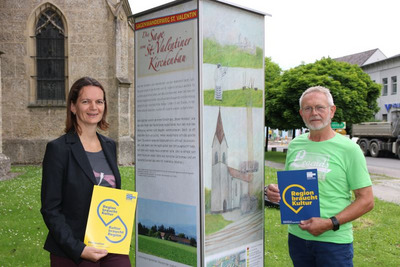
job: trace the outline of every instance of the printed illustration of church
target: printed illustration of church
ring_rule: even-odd
[[[211,213],[219,213],[228,211],[239,208],[243,209],[243,205],[247,203],[250,198],[249,186],[253,178],[253,173],[258,171],[258,162],[254,161],[245,161],[240,164],[240,170],[228,166],[228,149],[229,149],[223,127],[221,115],[221,110],[219,110],[215,134],[214,135],[212,145],[212,168],[211,201]]]

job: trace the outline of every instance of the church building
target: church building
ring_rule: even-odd
[[[8,156],[13,164],[34,164],[41,163],[47,142],[58,137],[64,133],[66,112],[66,98],[72,83],[83,76],[90,76],[102,83],[106,91],[108,110],[107,119],[111,126],[105,134],[117,142],[119,164],[132,164],[134,160],[134,121],[133,114],[134,40],[133,23],[127,18],[132,14],[128,0],[20,0],[16,1],[0,1],[0,48],[1,54],[2,132],[3,153]]]
[[[213,139],[212,146],[212,172],[211,195],[211,213],[218,213],[230,211],[236,209],[241,208],[242,200],[249,197],[249,185],[253,178],[253,173],[259,166],[252,166],[250,171],[245,167],[249,164],[241,164],[241,169],[239,170],[228,166],[228,158],[229,148],[223,126],[221,114],[221,110],[219,110],[218,115],[216,129]]]

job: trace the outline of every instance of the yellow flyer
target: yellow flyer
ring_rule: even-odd
[[[109,253],[124,254],[128,255],[130,247],[134,219],[137,200],[137,192],[123,190],[100,186],[94,186],[86,230],[84,239],[84,243],[88,246],[104,249],[108,250]]]

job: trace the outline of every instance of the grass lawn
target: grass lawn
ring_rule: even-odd
[[[255,54],[245,51],[236,45],[222,45],[215,41],[209,38],[205,38],[203,44],[203,63],[218,64],[219,62],[222,66],[233,67],[238,67],[247,68],[262,69],[264,60],[263,54],[263,50],[259,47],[256,48]]]
[[[219,101],[214,99],[215,89],[210,90],[204,90],[204,105],[213,106],[239,107],[245,107],[250,106],[247,102],[249,101],[251,102],[251,107],[258,108],[263,108],[263,91],[261,90],[245,89],[229,90],[223,91],[223,100]]]
[[[269,152],[265,152],[265,160],[266,160],[270,161],[284,164],[286,159],[286,153],[279,152],[275,151],[267,151]]]
[[[197,260],[197,249],[194,247],[173,242],[146,236],[142,235],[138,236],[139,251],[148,254],[171,260],[177,262],[192,266],[196,266]]]
[[[207,235],[214,233],[222,229],[226,226],[230,224],[233,221],[229,221],[225,220],[221,214],[206,214],[205,217],[206,222],[205,233]]]
[[[0,181],[0,218],[1,222],[0,233],[0,266],[49,266],[49,254],[42,248],[47,232],[39,211],[40,205],[41,168],[37,166],[13,166],[11,171],[19,173],[18,177],[10,180]],[[354,266],[400,266],[400,239],[398,234],[400,230],[400,205],[393,204],[375,199],[375,208],[369,213],[354,222]],[[265,266],[292,266],[287,249],[287,227],[280,224],[279,210],[271,208],[265,208]],[[120,167],[123,182],[123,189],[134,190],[134,167]],[[276,169],[265,167],[266,184],[276,182]],[[134,267],[134,255],[135,240],[133,234],[130,257]],[[266,159],[272,160],[268,151]]]

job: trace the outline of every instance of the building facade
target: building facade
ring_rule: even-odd
[[[392,114],[391,111],[400,109],[400,97],[398,81],[400,78],[400,54],[392,57],[388,58],[378,49],[373,49],[368,51],[358,53],[334,59],[335,61],[346,62],[352,64],[356,64],[362,68],[364,72],[368,74],[372,81],[382,85],[381,94],[377,101],[380,109],[375,115],[376,120],[392,122],[398,118],[392,118]]]
[[[1,64],[2,96],[2,133],[3,153],[9,157],[12,163],[21,164],[30,164],[41,163],[47,142],[62,135],[65,127],[66,99],[70,86],[80,77],[89,76],[99,80],[105,88],[109,110],[107,119],[110,124],[109,130],[105,133],[118,143],[118,160],[120,164],[132,164],[134,160],[133,78],[134,74],[133,26],[127,17],[132,14],[128,0],[21,0],[17,1],[0,1],[0,49],[3,53]]]
[[[11,166],[11,162],[9,158],[2,152],[2,108],[0,104],[0,180],[5,179],[8,177],[9,177],[9,173]],[[1,78],[0,80],[0,103],[1,103],[2,95],[1,93],[2,91],[2,87]],[[0,51],[0,78],[1,76],[1,68],[2,64],[1,63],[1,58],[3,53],[4,52]]]
[[[399,85],[400,79],[400,54],[392,57],[379,61],[361,66],[362,69],[370,76],[373,81],[382,85],[381,94],[377,101],[380,108],[379,112],[375,115],[375,119],[384,121],[393,122],[396,118],[392,118],[392,113],[390,112],[396,109],[400,109],[400,98]]]

